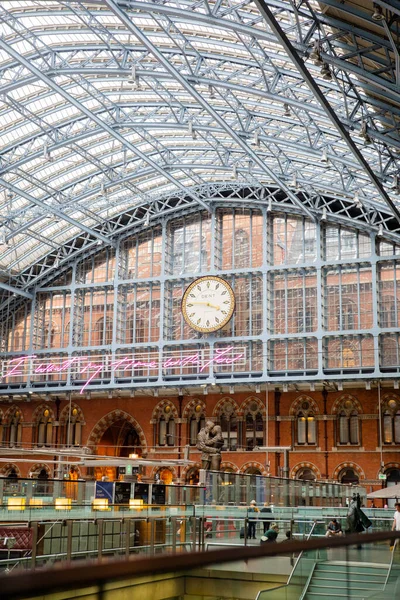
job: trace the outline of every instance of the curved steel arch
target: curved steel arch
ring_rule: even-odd
[[[128,12],[142,39],[134,45],[126,36],[128,22],[120,29],[110,19],[111,12],[104,1],[97,2],[99,10],[92,10],[94,4],[77,0],[66,5],[61,2],[47,12],[28,2],[9,10],[0,9],[3,45],[19,60],[0,59],[0,70],[8,79],[0,87],[0,118],[14,123],[0,135],[0,167],[6,186],[21,187],[21,193],[0,203],[3,240],[11,244],[9,249],[0,246],[2,275],[11,287],[29,287],[41,279],[42,265],[51,273],[58,228],[48,229],[50,245],[41,235],[48,202],[73,220],[75,214],[90,223],[90,232],[73,238],[67,231],[59,252],[60,260],[95,244],[93,236],[116,237],[129,222],[127,194],[151,210],[158,201],[168,211],[168,197],[194,196],[203,208],[229,184],[232,190],[277,185],[312,218],[326,209],[333,219],[352,218],[395,233],[398,229],[381,199],[387,200],[387,187],[397,183],[396,148],[400,147],[397,124],[400,110],[393,102],[394,54],[391,36],[397,35],[394,21],[378,31],[370,31],[371,13],[330,0],[324,4],[340,11],[340,16],[311,9],[306,2],[297,5],[285,0],[270,2],[271,10],[300,56],[307,60],[314,39],[321,43],[321,55],[333,70],[334,81],[323,81],[314,66],[309,66],[315,82],[329,97],[334,111],[377,178],[379,197],[334,129],[323,120],[323,112],[304,83],[303,75],[293,67],[254,5],[190,2],[107,2],[116,9]],[[126,176],[121,153],[92,142],[102,130],[109,146],[113,139],[132,152],[132,131],[141,134],[143,153],[127,163],[136,169]],[[125,81],[133,63],[146,91],[129,91],[130,99],[150,98],[144,109],[127,101]],[[109,192],[110,216],[95,199],[103,187],[123,186],[126,194]],[[330,162],[325,169],[304,162],[308,155],[317,159],[325,150]],[[361,212],[352,207],[354,193],[360,190]],[[360,132],[368,133],[373,143],[364,149]],[[74,114],[68,122],[66,107],[73,105],[83,115]],[[43,147],[56,158],[49,166],[43,158]],[[148,45],[145,19],[150,19],[153,36]],[[389,193],[391,210],[397,215],[398,199]],[[239,182],[229,181],[229,171],[239,174]],[[373,58],[382,70],[378,75],[372,67]],[[171,191],[176,182],[182,186],[177,194]],[[14,44],[25,50],[17,57]],[[163,68],[150,54],[157,52]],[[25,23],[31,17],[33,25],[28,31]],[[167,56],[173,69],[165,71]],[[86,44],[75,39],[85,34]],[[22,115],[26,128],[17,125]],[[177,74],[181,79],[179,86],[173,83]],[[196,195],[202,186],[208,193]],[[197,158],[203,152],[203,165]],[[88,124],[95,114],[95,125]],[[346,38],[353,28],[355,36]],[[37,104],[31,100],[34,90]],[[168,126],[170,134],[161,131]]]

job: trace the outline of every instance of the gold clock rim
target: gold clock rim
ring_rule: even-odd
[[[185,321],[188,325],[188,326],[196,331],[203,333],[212,333],[221,329],[231,320],[236,307],[236,301],[234,292],[229,282],[219,276],[211,276],[203,276],[196,279],[187,287],[182,297],[181,304],[181,311]],[[225,285],[231,298],[231,306],[229,314],[217,327],[209,328],[200,327],[193,324],[189,319],[185,304],[187,297],[191,290],[201,281],[218,281]]]

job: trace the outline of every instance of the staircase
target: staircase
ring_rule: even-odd
[[[383,589],[388,571],[387,565],[382,565],[374,563],[366,563],[360,564],[358,563],[335,561],[317,563],[306,588],[301,597],[302,600],[318,600],[322,598],[359,599],[365,599]]]

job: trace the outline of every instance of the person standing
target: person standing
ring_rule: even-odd
[[[392,526],[392,531],[400,531],[400,502],[396,502],[395,505],[396,511],[394,514],[394,518]]]
[[[271,516],[272,511],[271,507],[269,503],[265,502],[263,507],[260,511],[260,518],[263,522],[263,532],[264,534],[268,531],[270,524],[272,520],[272,514]]]
[[[251,539],[256,539],[256,532],[257,514],[259,513],[259,509],[256,505],[256,501],[252,500],[248,509],[248,538]]]

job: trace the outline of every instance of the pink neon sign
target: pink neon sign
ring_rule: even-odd
[[[133,355],[123,355],[113,358],[107,355],[101,357],[102,362],[94,362],[90,356],[76,356],[63,360],[60,356],[51,361],[44,362],[36,355],[27,355],[8,360],[6,372],[0,378],[27,376],[29,372],[31,375],[48,375],[67,372],[70,368],[75,368],[77,374],[89,376],[80,390],[81,395],[92,381],[106,371],[116,373],[120,376],[128,370],[158,369],[160,366],[163,370],[184,367],[198,367],[198,372],[203,373],[206,368],[214,365],[225,366],[234,364],[245,359],[245,349],[231,346],[225,348],[216,348],[213,356],[205,357],[203,352],[199,351],[182,356],[181,354],[161,358],[160,354],[152,353],[148,354],[155,354],[154,358],[143,360],[137,358]]]

